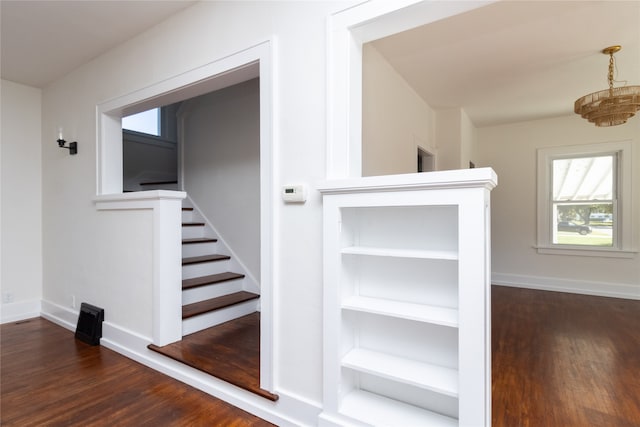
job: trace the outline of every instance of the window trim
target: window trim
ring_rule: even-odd
[[[632,258],[638,251],[633,249],[632,196],[631,184],[632,180],[632,144],[630,140],[610,142],[580,145],[541,148],[537,150],[537,243],[535,247],[539,254]],[[617,154],[616,169],[617,204],[613,204],[617,212],[614,246],[605,248],[593,246],[554,244],[551,227],[551,212],[553,205],[551,198],[552,174],[552,160],[559,158],[565,158],[602,155],[610,155]]]

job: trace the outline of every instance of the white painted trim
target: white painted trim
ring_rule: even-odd
[[[186,193],[180,191],[162,190],[153,190],[149,191],[113,194],[98,195],[92,199],[96,204],[96,209],[101,210],[137,209],[149,209],[153,208],[153,203],[158,200],[176,200],[180,201],[186,198]],[[133,206],[131,202],[141,202]]]
[[[122,116],[181,101],[254,78],[258,76],[260,55],[265,49],[269,49],[270,41],[266,41],[236,52],[212,62],[140,89],[100,103],[96,107],[96,140],[97,144],[96,157],[97,186],[96,191],[97,195],[122,192],[122,137],[121,120]]]
[[[628,259],[633,258],[638,254],[638,250],[619,250],[614,248],[610,249],[602,249],[598,247],[584,247],[564,245],[568,247],[548,246],[537,246],[533,246],[539,254],[578,256],[595,257],[618,258],[626,258]]]
[[[260,382],[262,389],[274,391],[275,366],[273,362],[275,345],[274,312],[275,265],[273,255],[277,246],[275,229],[277,222],[274,211],[278,193],[275,189],[277,165],[276,128],[274,124],[276,119],[276,72],[275,65],[276,39],[271,39],[253,44],[242,50],[230,53],[212,62],[124,95],[102,102],[96,106],[97,134],[96,166],[97,182],[96,194],[101,195],[122,192],[122,145],[121,116],[127,115],[191,98],[255,78],[260,76],[260,125],[261,151],[260,155],[261,181],[261,275],[260,279],[261,297],[261,377]],[[183,156],[180,150],[180,186],[184,183]]]
[[[336,13],[329,18],[327,26],[327,160],[326,171],[327,179],[335,179],[361,176],[361,163],[362,71],[362,44],[388,36],[487,5],[494,1],[460,1],[438,2],[426,0],[372,0]]]
[[[640,300],[640,285],[599,282],[538,276],[523,275],[492,272],[492,284],[497,285],[551,291],[581,294],[608,297]]]
[[[274,327],[275,317],[274,297],[276,282],[275,277],[276,271],[274,255],[277,251],[276,232],[277,217],[274,213],[278,194],[277,187],[276,171],[280,170],[277,163],[278,155],[278,142],[276,121],[278,108],[276,98],[278,81],[276,68],[277,58],[277,44],[275,38],[263,45],[259,53],[260,99],[260,234],[260,295],[259,310],[261,314],[260,349],[260,384],[263,389],[272,392],[276,389],[275,379],[278,375],[275,371],[274,354],[276,336]]]
[[[493,189],[497,184],[497,174],[490,168],[474,168],[476,169],[453,170],[431,172],[427,174],[421,173],[365,177],[326,181],[317,185],[317,189],[324,195],[333,194],[347,194],[369,192],[373,193],[383,191],[409,191],[443,189],[468,188],[482,187],[488,190]]]
[[[5,303],[0,306],[0,323],[9,323],[23,320],[39,316],[41,311],[41,304],[39,300],[27,300],[23,301],[18,301],[10,303]]]
[[[75,331],[79,314],[80,313],[60,305],[46,300],[42,300],[41,305],[41,311],[40,316],[68,330]]]
[[[634,221],[632,183],[632,174],[633,144],[630,140],[566,146],[541,148],[537,150],[537,242],[535,246],[540,254],[568,255],[579,256],[596,256],[626,258],[633,258],[637,252],[636,244],[633,240],[634,234]],[[551,212],[552,204],[550,199],[552,180],[551,160],[563,156],[602,155],[600,154],[612,154],[617,155],[617,170],[618,176],[613,178],[618,182],[617,196],[614,204],[619,206],[617,216],[620,220],[614,229],[617,246],[609,248],[593,247],[581,247],[577,245],[554,245],[552,235]]]

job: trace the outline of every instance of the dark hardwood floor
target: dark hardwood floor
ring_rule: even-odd
[[[607,298],[495,286],[492,290],[492,359],[493,427],[640,427],[640,301]],[[103,347],[92,347],[74,339],[72,333],[43,319],[34,319],[25,323],[2,325],[0,423],[4,426],[146,426],[261,426],[270,424],[212,397],[134,362]],[[257,324],[245,319],[236,326],[249,335],[258,331]],[[243,362],[235,361],[225,369],[244,372]],[[239,373],[257,379],[259,371]],[[244,341],[240,334],[232,340]],[[253,362],[246,366],[259,366]]]
[[[492,291],[492,407],[493,427],[596,427],[640,427],[640,301],[493,286]]]
[[[72,332],[41,318],[28,321],[1,325],[0,422],[2,426],[235,426],[271,426],[271,424],[209,395],[155,371],[101,346],[91,346],[75,339]]]
[[[221,379],[273,401],[277,400],[278,396],[260,388],[260,313],[257,312],[217,326],[185,336],[181,341],[161,347],[149,345],[150,349]]]

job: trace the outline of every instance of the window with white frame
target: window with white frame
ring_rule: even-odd
[[[538,151],[538,237],[537,247],[539,252],[578,255],[619,256],[627,256],[631,254],[631,146],[630,142],[617,142],[586,145],[545,148]]]

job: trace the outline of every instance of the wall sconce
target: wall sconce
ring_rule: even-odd
[[[66,142],[63,137],[62,130],[63,129],[60,129],[57,141],[59,147],[61,148],[65,148],[70,150],[69,153],[70,155],[74,155],[78,153],[77,146],[77,142],[70,142],[68,146],[65,146]]]

